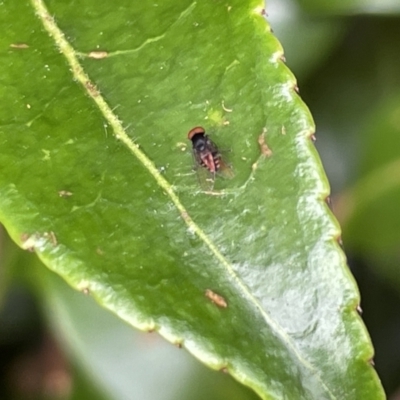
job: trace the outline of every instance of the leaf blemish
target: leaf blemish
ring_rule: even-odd
[[[228,112],[232,112],[233,110],[234,109],[230,109],[226,107],[225,108],[224,101],[225,100],[222,100],[222,107],[224,111]]]
[[[263,158],[272,156],[272,151],[267,144],[265,138],[267,131],[268,130],[264,127],[262,132],[258,137],[257,141],[259,145],[261,154],[259,158],[253,163],[251,167],[252,169],[252,173],[249,177],[248,182],[253,180],[254,178],[254,173],[258,167],[259,160]]]
[[[21,245],[22,249],[27,250],[31,252],[35,251],[36,249],[40,249],[50,242],[53,246],[57,246],[58,242],[55,234],[53,231],[49,231],[42,234],[37,232],[32,234],[24,233],[21,236],[21,240],[22,244]]]
[[[23,233],[21,236],[22,246],[21,244],[22,249],[27,250],[30,252],[33,252],[35,248],[35,243],[36,241],[34,235],[31,235],[27,233]]]
[[[12,43],[14,44],[10,44],[10,48],[19,49],[25,49],[29,48],[29,45],[25,43]]]
[[[227,307],[227,303],[225,299],[221,296],[209,289],[208,288],[205,292],[205,296],[213,302],[213,303],[222,308],[226,308]]]
[[[254,9],[254,13],[258,15],[263,15],[263,16],[267,15],[266,12],[265,8],[261,6],[259,6]]]
[[[50,160],[50,151],[45,149],[41,149],[44,154],[43,158],[42,159],[43,161],[47,161]]]
[[[65,198],[72,196],[73,194],[72,192],[65,190],[62,190],[58,191],[59,198],[60,197],[67,197]]]
[[[48,231],[50,232],[44,232],[43,237],[49,240],[53,246],[56,246],[58,244],[56,236],[54,232],[52,231]]]
[[[219,110],[210,109],[207,114],[206,118],[204,119],[212,121],[215,125],[221,126],[226,125],[226,120],[221,111]]]
[[[184,212],[181,212],[181,216],[183,220],[187,221],[189,217],[188,213],[186,211],[182,211]]]
[[[90,282],[86,280],[81,280],[77,285],[77,289],[83,293],[85,294],[89,294],[90,292]]]
[[[259,135],[258,139],[258,143],[260,147],[261,154],[264,156],[269,157],[272,155],[272,151],[271,150],[268,146],[266,142],[265,137],[267,131],[266,128],[263,128],[263,132]]]
[[[95,59],[97,60],[107,58],[109,53],[106,51],[91,51],[90,53],[89,51],[88,57],[91,58]]]
[[[90,92],[91,96],[96,97],[100,95],[100,94],[95,84],[89,80],[85,82],[85,86],[89,92]]]
[[[183,152],[185,152],[187,150],[187,146],[186,143],[182,142],[178,142],[176,145],[176,147],[177,147]]]

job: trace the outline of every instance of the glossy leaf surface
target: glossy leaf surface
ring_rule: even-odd
[[[324,201],[330,190],[310,137],[315,132],[310,113],[295,92],[296,82],[281,60],[282,49],[265,22],[260,1],[235,1],[230,3],[177,1],[172,4],[156,4],[146,0],[132,7],[130,2],[99,3],[87,0],[77,7],[61,1],[7,2],[1,4],[3,64],[10,66],[3,73],[0,143],[0,217],[14,240],[24,248],[36,251],[44,263],[78,289],[90,293],[102,304],[139,329],[155,330],[172,342],[181,344],[210,367],[226,370],[265,399],[383,399],[380,383],[368,361],[372,356],[372,347],[356,310],[360,298],[337,241],[341,232]],[[196,184],[186,132],[195,125],[203,125],[221,149],[225,149],[236,176],[230,180],[216,179],[214,193],[203,193]]]

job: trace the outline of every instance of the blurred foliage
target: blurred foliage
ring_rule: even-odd
[[[317,127],[317,145],[333,188],[333,207],[342,224],[344,246],[361,291],[363,315],[374,344],[376,368],[390,399],[400,388],[400,351],[397,343],[400,336],[400,320],[398,311],[400,307],[400,214],[398,210],[400,198],[400,98],[400,22],[398,1],[346,0],[329,2],[300,0],[272,0],[267,6],[268,18],[277,36],[283,44],[288,65],[298,78],[301,95],[312,111]],[[155,339],[147,339],[150,334],[132,334],[132,354],[149,358],[149,348],[154,348],[153,365],[160,365],[164,352],[180,354],[168,354],[169,362],[160,368],[168,369],[172,358],[177,356],[175,363],[186,372],[185,383],[177,381],[176,386],[187,384],[180,394],[196,381],[215,389],[211,393],[219,392],[218,383],[211,383],[215,374],[186,358],[185,353]],[[61,315],[66,307],[82,307],[81,323],[85,323],[85,316],[96,314],[96,320],[117,330],[125,342],[127,333],[121,321],[116,321],[79,293],[69,293],[64,284],[56,281],[53,286],[43,281],[43,287],[33,289],[40,299],[45,294],[46,314],[51,322],[53,312]],[[100,371],[87,372],[89,362],[77,356],[82,340],[72,329],[73,324],[64,318],[63,325],[52,327],[70,360],[74,360],[72,370],[77,382],[84,382],[81,389],[90,395],[75,398],[94,398],[90,382],[100,382],[104,391],[110,385],[95,374]],[[40,337],[44,325],[38,326],[38,317],[32,322],[31,301],[21,301],[20,289],[15,289],[7,298],[12,310],[28,310],[29,317],[21,318],[20,324],[13,325],[14,332],[36,332]],[[235,399],[234,394],[243,391],[243,398],[254,398],[252,393],[233,382],[230,377],[226,377],[229,399]],[[13,355],[26,351],[25,338],[19,339],[17,334],[13,334],[15,349]],[[2,323],[1,328],[5,338],[4,330],[10,329],[10,324]],[[2,342],[3,348],[11,348],[10,343]],[[59,287],[56,292],[51,292],[51,287]],[[49,275],[48,280],[59,279]],[[128,369],[135,366],[121,365]],[[8,320],[3,314],[2,322]]]
[[[400,3],[396,0],[331,0],[327,1],[317,0],[297,0],[304,8],[306,10],[312,13],[320,14],[333,15],[337,14],[340,15],[365,14],[373,14],[380,15],[378,14],[388,15],[395,14],[400,12]]]

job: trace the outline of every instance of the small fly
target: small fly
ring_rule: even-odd
[[[188,132],[188,139],[192,141],[193,149],[193,155],[197,166],[196,170],[200,185],[203,190],[209,191],[213,190],[216,172],[227,178],[233,178],[233,171],[223,160],[221,155],[215,143],[210,140],[203,127],[195,127]]]

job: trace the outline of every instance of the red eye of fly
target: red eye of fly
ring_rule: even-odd
[[[205,129],[202,127],[198,126],[191,129],[188,134],[188,139],[191,140],[197,134],[205,134]]]

